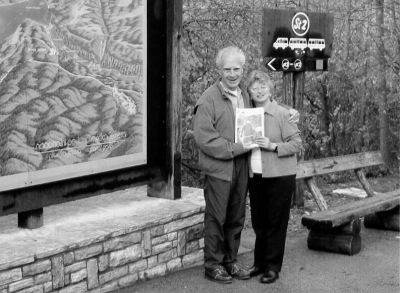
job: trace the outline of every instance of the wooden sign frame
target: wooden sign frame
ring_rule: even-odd
[[[42,224],[42,217],[43,207],[123,189],[139,185],[148,185],[148,195],[172,199],[180,198],[181,127],[180,122],[181,99],[180,62],[180,45],[182,14],[182,1],[148,0],[147,5],[147,69],[147,162],[143,165],[123,168],[95,174],[86,174],[78,177],[10,190],[0,191],[0,216],[16,213],[19,215],[19,226],[24,227],[35,228]],[[35,221],[29,221],[32,217]]]

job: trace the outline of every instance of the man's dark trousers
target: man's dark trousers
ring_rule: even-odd
[[[206,205],[205,207],[204,228],[204,237],[205,245],[204,250],[205,264],[205,268],[212,269],[217,265],[232,263],[237,262],[237,255],[240,243],[241,232],[243,228],[245,219],[245,204],[247,190],[248,176],[248,165],[247,154],[234,158],[234,165],[232,177],[232,181],[226,181],[210,176],[205,176],[205,188],[204,192]]]

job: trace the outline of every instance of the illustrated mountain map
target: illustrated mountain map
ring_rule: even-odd
[[[11,1],[0,0],[0,177],[29,172],[52,169],[62,173],[62,166],[99,162],[113,158],[125,161],[133,156],[133,164],[145,163],[145,129],[146,47],[145,1],[137,0],[63,0]]]

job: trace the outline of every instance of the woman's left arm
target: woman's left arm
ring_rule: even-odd
[[[282,142],[276,143],[278,155],[278,157],[289,156],[298,153],[302,150],[302,142],[300,134],[300,130],[298,129],[297,124],[289,121],[289,112],[286,110],[280,118],[281,132]]]

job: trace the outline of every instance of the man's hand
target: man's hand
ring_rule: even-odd
[[[256,138],[255,141],[259,147],[265,149],[269,151],[274,151],[276,144],[271,142],[269,138],[268,137],[260,136]]]
[[[258,147],[259,147],[258,145],[252,142],[247,142],[249,143],[244,143],[243,146],[245,150],[249,151]]]
[[[290,115],[289,120],[290,123],[297,123],[295,124],[299,123],[300,119],[300,113],[296,110],[292,108],[288,110]]]

